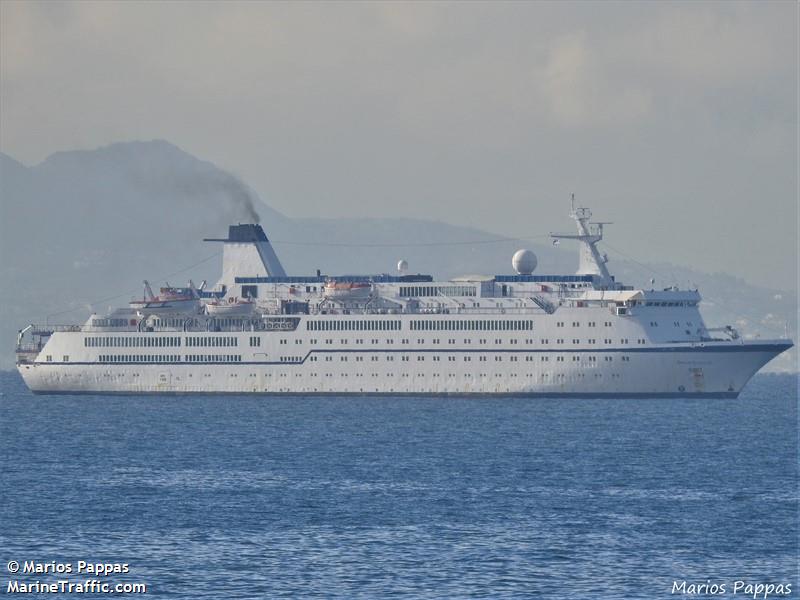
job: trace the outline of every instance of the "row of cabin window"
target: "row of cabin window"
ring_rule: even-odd
[[[586,373],[572,373],[568,375],[564,373],[543,373],[539,375],[541,381],[546,384],[550,383],[550,376],[552,375],[554,381],[566,381],[568,376],[570,380],[576,381],[583,380],[586,378]],[[492,374],[482,373],[470,373],[468,372],[461,375],[466,378],[488,378]],[[313,378],[318,377],[332,377],[337,375],[330,373],[310,373],[306,375]],[[618,373],[612,373],[605,376],[615,379],[619,379],[623,376]],[[604,374],[599,372],[590,374],[596,379],[602,378]],[[391,379],[395,377],[394,372],[379,376]],[[396,376],[405,378],[410,377],[410,373],[401,373]],[[357,378],[364,377],[364,373],[354,373],[353,376]],[[455,373],[448,373],[447,378],[454,378],[459,375]],[[506,377],[506,375],[499,373],[494,373],[495,378]],[[444,375],[436,372],[431,375],[436,378]],[[536,373],[528,373],[527,377],[536,377]],[[516,378],[519,374],[511,373],[509,377]],[[286,373],[275,374],[280,377],[286,377]],[[378,377],[379,373],[372,373],[371,377]],[[348,373],[343,373],[339,376],[348,377]],[[270,377],[273,375],[268,373],[266,376]],[[379,392],[378,387],[374,391]],[[313,389],[317,392],[317,387]],[[365,391],[362,387],[361,392]]]
[[[97,327],[124,327],[129,326],[129,322],[128,319],[112,318],[101,318],[99,319],[92,319],[92,326]],[[134,325],[136,324],[136,320],[131,320],[130,325]]]
[[[178,355],[99,355],[99,362],[122,363],[140,362],[149,363],[179,362],[181,357]]]
[[[533,330],[534,322],[531,320],[412,320],[410,323],[411,330],[475,330],[479,331],[488,330],[511,330],[515,331],[528,330]]]
[[[188,355],[184,358],[186,362],[196,363],[211,362],[241,362],[241,355]]]
[[[114,336],[102,337],[84,337],[84,347],[176,347],[181,345],[181,341],[180,337],[174,336],[167,337],[141,336],[125,336],[119,337]]]
[[[495,355],[492,361],[497,362],[502,362],[506,360],[510,362],[532,362],[537,360],[536,356],[529,355],[522,358],[515,355],[505,358],[501,355]],[[572,362],[594,363],[598,362],[595,356],[572,355]],[[301,357],[281,357],[281,362],[301,362]],[[400,362],[411,362],[411,357],[407,355],[400,355]],[[473,356],[468,355],[460,358],[461,362],[469,362],[473,361]],[[441,356],[434,355],[428,358],[435,363],[442,360]],[[460,359],[454,355],[447,355],[447,361],[455,362]],[[418,355],[415,360],[420,363],[428,360],[424,355]],[[551,356],[540,356],[538,360],[542,362],[550,362]],[[391,355],[384,355],[384,361],[393,362],[396,358]],[[552,358],[556,362],[565,362],[565,357],[560,355]],[[370,355],[370,362],[378,362],[381,357],[377,355]],[[487,362],[488,356],[481,355],[476,358],[480,362]],[[339,356],[339,362],[348,362],[351,358],[347,356]],[[333,356],[324,356],[324,362],[331,362],[335,360]],[[310,362],[318,362],[320,357],[312,356],[308,358]],[[357,356],[352,359],[357,362],[363,362],[365,357]],[[604,362],[613,362],[613,357],[607,356],[603,358]],[[623,356],[619,358],[624,362],[629,362],[631,357]]]
[[[697,305],[697,301],[673,302],[669,302],[663,301],[659,302],[655,301],[647,301],[639,304],[643,304],[647,306],[667,306],[671,307],[680,306],[678,307],[688,306],[692,307]]]
[[[399,295],[402,297],[426,297],[442,295],[449,296],[466,296],[473,297],[477,295],[475,286],[401,286]]]
[[[181,355],[99,355],[98,362],[122,363],[141,362],[145,363],[174,362],[181,362]],[[187,355],[185,358],[186,362],[198,363],[211,362],[241,362],[241,355]],[[302,361],[302,357],[281,357],[279,361],[297,363]],[[535,361],[535,356],[525,356],[525,362]],[[556,362],[564,362],[564,356],[554,356]],[[386,355],[384,360],[394,362],[394,356]],[[434,355],[431,360],[438,363],[442,357]],[[541,356],[540,361],[549,362],[550,356]],[[586,362],[596,362],[596,357],[586,357]],[[379,360],[379,356],[372,355],[370,359],[373,363]],[[313,356],[308,359],[312,362],[317,362],[320,357]],[[479,356],[478,361],[487,362],[487,356]],[[494,361],[503,362],[503,356],[495,356]],[[612,362],[614,357],[605,356],[603,361]],[[621,360],[629,363],[630,357],[622,355]],[[511,356],[509,362],[517,362],[519,357]],[[451,355],[446,358],[452,362],[457,360],[455,356]],[[425,356],[418,356],[416,361],[425,362]],[[573,362],[581,361],[581,356],[573,356]],[[46,355],[46,362],[52,362],[52,355]],[[333,361],[333,357],[327,356],[323,359],[329,362]],[[466,356],[462,360],[469,363],[472,357]],[[341,356],[340,361],[347,362],[349,357]],[[407,361],[411,359],[407,356],[403,356],[400,361]],[[67,363],[70,357],[65,355],[62,360]],[[363,362],[363,357],[355,357],[356,361]]]
[[[186,347],[234,347],[238,346],[238,338],[231,336],[202,336],[198,337],[190,336],[186,338]]]
[[[153,327],[173,327],[177,328],[189,324],[194,324],[195,319],[188,320],[185,318],[155,318],[153,322]]]
[[[510,339],[494,338],[494,344],[506,344],[515,345],[522,341],[526,345],[532,345],[536,343],[535,339],[529,338],[522,340],[514,338]],[[423,345],[429,343],[436,345],[441,344],[443,340],[436,338],[428,340],[418,338],[415,343]],[[451,338],[446,340],[448,344],[453,345],[458,343],[468,345],[472,343],[472,339],[468,338],[459,340]],[[373,344],[393,344],[397,338],[382,340],[374,338],[369,341]],[[365,340],[361,339],[348,340],[347,338],[342,338],[337,341],[342,345],[346,345],[351,341],[356,344],[364,344]],[[251,337],[251,346],[260,346],[260,338]],[[587,344],[592,345],[599,344],[598,339],[591,338],[585,340]],[[544,346],[550,344],[550,338],[540,338],[539,343]],[[615,342],[610,338],[603,338],[601,342],[608,346]],[[556,338],[555,344],[564,344],[570,341],[563,338]],[[323,344],[332,345],[337,340],[331,339],[323,339]],[[317,345],[320,341],[316,339],[308,339],[309,345]],[[621,338],[618,343],[624,345],[629,344],[628,338]],[[289,345],[289,340],[280,338],[279,345]],[[577,345],[581,344],[581,339],[573,338],[570,343]],[[302,345],[305,341],[301,339],[294,339],[294,345]],[[488,339],[480,339],[476,341],[482,345],[489,343]],[[400,344],[410,344],[410,339],[399,339]],[[642,338],[636,340],[636,344],[646,344],[646,339]]]
[[[636,340],[636,344],[646,344],[646,338],[640,338]],[[613,340],[609,338],[604,338],[603,341],[604,344],[609,345],[613,343]],[[619,343],[624,345],[629,343],[629,339],[624,338],[619,340]],[[564,344],[565,340],[563,338],[559,338],[555,340],[555,344]],[[596,344],[598,340],[594,339],[588,339],[585,341],[589,344]],[[581,343],[581,339],[572,339],[571,342],[576,345]],[[544,345],[549,344],[549,339],[542,339],[541,342]]]
[[[306,326],[307,330],[319,331],[340,330],[401,330],[401,321],[397,320],[320,320],[318,321],[307,321]]]
[[[586,323],[588,327],[596,327],[597,323],[593,321],[590,321]],[[580,327],[580,321],[575,321],[571,323],[572,327]],[[606,327],[612,327],[612,321],[606,321],[602,324]],[[560,328],[565,326],[565,322],[557,322],[555,326]]]

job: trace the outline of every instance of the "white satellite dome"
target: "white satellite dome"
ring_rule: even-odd
[[[533,273],[538,263],[537,257],[531,250],[525,249],[520,249],[513,255],[512,262],[512,266],[517,273],[521,275],[529,275]]]
[[[402,259],[397,263],[397,270],[400,272],[404,272],[408,270],[408,263],[406,260]]]

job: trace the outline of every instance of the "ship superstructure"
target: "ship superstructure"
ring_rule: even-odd
[[[603,238],[603,223],[592,222],[590,209],[572,206],[575,234],[551,234],[554,240],[571,239],[580,243],[579,271],[574,275],[534,275],[537,261],[532,252],[523,249],[513,256],[514,275],[468,276],[440,282],[427,275],[406,273],[407,265],[401,260],[397,275],[347,276],[287,276],[262,227],[256,224],[232,225],[227,238],[206,240],[223,244],[222,276],[214,287],[162,288],[157,296],[146,283],[144,297],[103,315],[92,314],[83,325],[25,327],[17,339],[17,366],[29,389],[39,393],[133,393],[398,394],[636,396],[704,396],[735,397],[754,374],[773,357],[793,346],[788,340],[743,340],[733,327],[707,328],[699,311],[700,294],[696,290],[632,288],[614,280],[597,245]]]

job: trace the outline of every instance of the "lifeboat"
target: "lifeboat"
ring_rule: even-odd
[[[210,302],[206,304],[206,310],[209,315],[218,316],[235,316],[248,315],[252,314],[255,310],[256,303],[251,299],[245,299],[234,297],[230,297],[226,299],[221,299]]]
[[[136,299],[129,302],[129,307],[140,315],[184,313],[196,314],[201,306],[198,297],[193,287],[185,288],[177,288],[170,286],[160,288],[160,292],[157,296],[152,293],[149,285],[145,280],[145,294],[141,300]]]
[[[337,300],[345,300],[366,299],[370,297],[372,290],[372,285],[367,282],[346,282],[328,281],[324,287],[324,294],[326,298]]]

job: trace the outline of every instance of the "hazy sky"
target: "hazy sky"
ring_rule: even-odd
[[[611,246],[643,261],[666,261],[737,274],[757,284],[790,289],[797,284],[797,167],[798,5],[794,2],[759,3],[703,2],[450,3],[66,2],[37,3],[0,1],[0,150],[29,165],[56,151],[95,147],[117,141],[163,138],[244,178],[268,204],[289,216],[410,216],[475,226],[511,236],[535,235],[572,226],[565,218],[570,191],[592,206],[599,219],[616,221],[606,232]]]

